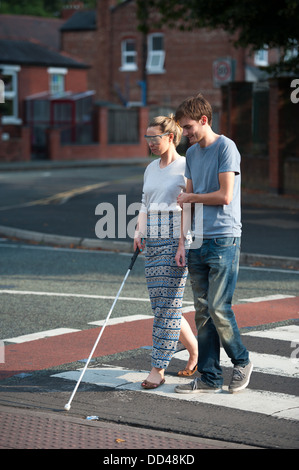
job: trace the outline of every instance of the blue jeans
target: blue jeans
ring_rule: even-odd
[[[198,363],[198,369],[204,382],[213,387],[218,387],[223,384],[222,371],[220,364],[220,345],[222,345],[233,364],[243,366],[249,364],[249,354],[242,342],[235,316],[232,310],[232,299],[236,284],[239,267],[240,245],[240,238],[227,238],[204,239],[201,247],[197,249],[189,249],[188,264],[195,305],[195,321],[198,333],[198,346],[199,350]]]

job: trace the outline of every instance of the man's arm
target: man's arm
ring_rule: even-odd
[[[188,229],[187,224],[191,225],[191,220],[188,219],[190,219],[189,214],[184,218],[184,209],[181,214],[181,233],[177,251],[175,258],[175,259],[177,266],[181,267],[186,265],[185,252],[185,238],[188,231]],[[186,188],[186,193],[181,193],[181,195],[188,194],[192,194],[193,190],[193,186],[192,181],[191,179],[187,179]],[[184,202],[183,201],[181,206],[183,209],[183,204]],[[178,201],[179,203],[179,198]]]
[[[193,190],[189,192],[187,191],[188,185],[189,180],[192,187],[192,181],[187,179],[187,185],[186,192],[179,195],[177,199],[178,204],[182,207],[184,203],[201,203],[207,205],[228,205],[232,201],[233,195],[235,172],[225,172],[223,173],[219,173],[219,182],[220,186],[219,190],[210,193],[200,194],[196,194],[192,192]]]

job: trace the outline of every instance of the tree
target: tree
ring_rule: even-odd
[[[279,48],[281,52],[281,61],[273,67],[268,67],[269,71],[275,72],[276,75],[285,72],[299,73],[299,0],[174,0],[137,0],[137,12],[139,20],[139,28],[145,32],[150,21],[145,21],[144,9],[146,4],[148,12],[146,17],[155,18],[155,26],[160,27],[164,25],[181,30],[192,30],[198,28],[208,28],[212,29],[221,28],[228,32],[231,36],[235,46],[249,48],[254,51],[267,47],[272,48]]]

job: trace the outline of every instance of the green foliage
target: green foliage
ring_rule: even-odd
[[[62,8],[69,3],[69,0],[27,0],[0,0],[0,14],[11,14],[24,15],[56,17],[60,15]],[[98,0],[84,0],[85,8],[95,8]]]

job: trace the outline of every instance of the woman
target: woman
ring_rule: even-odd
[[[176,148],[181,138],[182,130],[172,117],[158,116],[151,121],[147,130],[146,138],[153,154],[160,155],[160,159],[152,161],[145,170],[142,201],[134,242],[134,250],[138,246],[142,251],[147,246],[146,255],[145,272],[152,308],[154,313],[153,336],[152,368],[147,378],[141,384],[143,388],[148,389],[156,388],[165,382],[164,373],[176,349],[178,339],[185,346],[190,355],[186,368],[177,375],[190,376],[197,370],[197,340],[193,334],[189,324],[182,316],[182,301],[187,275],[187,266],[178,267],[175,261],[175,257],[178,245],[180,230],[180,208],[177,204],[177,197],[185,188],[186,181],[184,176],[185,168],[185,158],[178,154]]]

